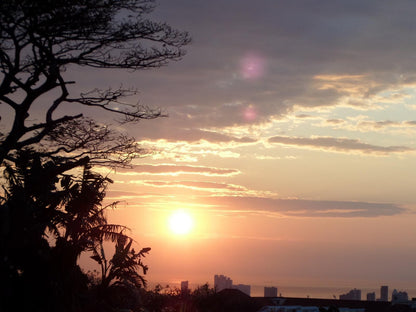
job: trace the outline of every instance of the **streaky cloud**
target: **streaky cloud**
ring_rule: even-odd
[[[132,171],[120,173],[117,174],[135,176],[140,175],[170,175],[175,176],[183,174],[192,174],[206,176],[232,176],[237,175],[241,173],[239,170],[235,169],[222,168],[199,166],[183,165],[167,164],[153,165],[151,164],[135,165]]]
[[[306,147],[316,149],[343,152],[357,152],[367,154],[375,154],[384,155],[392,153],[405,153],[414,151],[414,149],[404,146],[382,146],[374,145],[362,142],[356,139],[325,137],[314,137],[310,138],[302,137],[275,136],[268,139],[268,143],[287,145],[298,147]]]
[[[212,131],[195,128],[191,128],[187,129],[176,128],[175,131],[164,133],[163,138],[169,142],[175,142],[180,141],[193,142],[206,141],[212,143],[230,143],[232,142],[244,144],[254,143],[257,141],[254,139],[246,136],[242,137],[237,137]],[[160,137],[158,135],[154,136],[150,133],[143,137],[144,140],[149,139],[157,139]]]
[[[202,190],[213,192],[220,190],[224,190],[234,192],[238,192],[247,191],[246,187],[231,184],[214,182],[198,181],[140,181],[145,185],[157,187],[181,187],[193,189]]]
[[[242,196],[226,196],[222,197],[210,197],[204,198],[204,201],[212,205],[217,205],[216,209],[227,211],[231,211],[238,207],[239,211],[243,211],[265,215],[272,213],[277,214],[282,217],[337,217],[346,218],[391,216],[400,214],[406,212],[406,209],[398,205],[390,203],[377,203],[367,202],[345,201],[301,200],[303,199],[283,199],[262,197]]]

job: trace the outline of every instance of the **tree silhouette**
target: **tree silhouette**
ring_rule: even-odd
[[[114,255],[109,262],[106,258],[102,241],[99,244],[93,251],[91,258],[99,264],[101,268],[101,276],[100,287],[107,288],[111,285],[120,286],[120,285],[127,286],[133,286],[139,288],[142,286],[146,285],[146,281],[144,280],[143,276],[138,273],[140,269],[146,274],[148,267],[142,263],[141,259],[150,251],[150,248],[143,248],[137,252],[132,247],[133,239],[120,235],[117,239]]]
[[[132,246],[133,239],[120,235],[117,239],[115,247],[115,251],[110,261],[106,257],[102,240],[97,244],[91,257],[94,260],[101,266],[101,275],[96,278],[93,287],[93,291],[96,297],[95,306],[100,306],[99,310],[102,311],[109,307],[114,308],[125,308],[136,309],[141,303],[139,289],[146,285],[146,281],[142,275],[147,273],[148,267],[142,263],[142,259],[150,250],[150,248],[143,248],[137,253]]]
[[[3,304],[19,302],[19,296],[25,296],[29,301],[21,302],[23,308],[41,311],[45,310],[82,311],[81,296],[87,296],[87,277],[77,264],[80,254],[92,250],[94,260],[105,264],[100,287],[102,293],[111,294],[107,290],[112,286],[115,291],[121,288],[127,291],[144,286],[145,281],[142,275],[148,270],[141,260],[151,248],[144,248],[137,252],[132,248],[132,239],[123,233],[128,229],[124,226],[108,223],[104,211],[117,203],[102,205],[106,187],[112,180],[92,172],[86,163],[80,176],[69,175],[65,172],[58,174],[60,165],[56,163],[42,162],[35,151],[18,151],[15,166],[6,166],[5,177],[7,182],[4,186],[5,194],[0,203],[1,234],[0,239],[0,257],[2,272],[2,286],[0,290],[9,300]],[[116,242],[116,251],[108,266],[104,254],[103,244],[105,240]],[[99,249],[101,258],[97,258]],[[38,303],[33,307],[33,301]]]
[[[154,0],[2,0],[0,4],[0,103],[6,115],[1,117],[0,150],[0,166],[4,169],[3,190],[0,200],[0,294],[0,310],[63,311],[81,311],[87,307],[90,312],[95,305],[88,287],[88,279],[77,264],[80,254],[89,251],[105,260],[104,254],[97,253],[106,240],[116,244],[116,251],[102,277],[102,289],[112,289],[113,294],[119,294],[121,287],[133,289],[144,285],[143,275],[147,268],[140,260],[150,249],[134,250],[125,226],[108,223],[104,211],[117,203],[103,205],[106,187],[111,180],[93,172],[90,166],[97,165],[127,167],[132,159],[147,154],[133,138],[117,133],[108,126],[83,116],[82,108],[97,108],[116,116],[121,124],[162,116],[162,111],[126,101],[125,97],[135,95],[137,90],[120,87],[103,90],[95,89],[74,95],[73,82],[67,75],[75,67],[102,69],[138,70],[159,67],[184,56],[183,46],[190,42],[189,34],[174,29],[164,23],[153,22],[145,17],[155,8]],[[115,300],[113,307],[119,307],[120,300]]]
[[[63,129],[69,124],[72,129],[79,128],[80,124],[88,130],[89,122],[83,125],[82,112],[77,110],[75,104],[102,109],[121,117],[121,122],[129,122],[160,117],[162,111],[137,104],[124,103],[120,100],[124,97],[135,94],[136,90],[121,88],[102,90],[94,89],[73,97],[69,86],[76,82],[65,79],[65,72],[76,66],[104,69],[122,69],[133,70],[153,68],[163,66],[171,60],[179,60],[184,53],[182,47],[190,41],[189,34],[172,29],[168,24],[154,22],[145,18],[154,8],[154,0],[44,0],[40,1],[24,0],[2,0],[0,4],[0,103],[8,108],[12,118],[8,131],[2,134],[0,145],[0,165],[5,159],[13,160],[16,151],[29,146],[35,147],[47,137],[55,138],[63,135]],[[83,150],[85,146],[73,142],[68,146],[65,142],[57,140],[61,144],[54,151],[64,153],[74,148]],[[34,122],[29,118],[33,112],[33,108],[41,102],[43,109],[43,120]],[[58,115],[59,108],[69,106],[72,113]],[[88,141],[97,139],[83,137]],[[91,134],[96,132],[86,131]]]

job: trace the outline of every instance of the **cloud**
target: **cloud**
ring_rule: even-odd
[[[238,143],[234,142],[222,143],[214,143],[202,140],[197,142],[187,142],[178,138],[178,141],[169,141],[164,139],[152,140],[142,140],[138,142],[144,149],[152,151],[154,152],[149,155],[152,159],[160,161],[160,160],[180,162],[196,162],[200,159],[209,156],[215,156],[221,158],[238,158],[242,155],[236,151],[238,148],[246,146],[246,143]],[[250,145],[254,145],[252,142]]]
[[[108,201],[133,201],[136,199],[150,199],[154,200],[156,198],[167,198],[171,197],[170,195],[166,194],[150,192],[135,192],[119,190],[116,189],[106,190],[106,195],[105,200]]]
[[[413,60],[416,45],[413,13],[416,8],[416,3],[406,1],[398,5],[394,2],[382,1],[327,1],[320,4],[319,10],[308,1],[302,0],[295,5],[287,1],[247,1],[239,0],[198,2],[198,6],[191,0],[170,1],[162,0],[153,14],[173,26],[192,32],[193,43],[187,49],[188,53],[181,61],[155,71],[147,71],[145,75],[137,75],[125,77],[112,75],[98,77],[105,87],[115,81],[139,87],[141,103],[153,107],[161,107],[169,113],[170,118],[142,122],[140,127],[132,127],[131,135],[151,139],[166,138],[170,140],[225,142],[246,142],[247,138],[231,138],[199,130],[214,127],[222,128],[238,125],[261,124],[277,116],[283,116],[293,111],[294,107],[318,108],[345,105],[366,109],[379,105],[377,95],[393,89],[395,94],[390,100],[396,103],[401,100],[400,88],[414,84],[416,64]],[[256,79],[245,79],[241,74],[241,63],[247,55],[259,55],[264,74]],[[88,89],[95,79],[80,74],[78,81]],[[256,118],[244,119],[244,112],[251,106],[256,113]]]
[[[412,128],[416,126],[416,121],[397,121],[385,120],[383,121],[363,121],[359,123],[358,123],[357,127],[359,128],[366,129],[370,129],[377,130],[387,128],[404,128],[404,129],[408,128]]]
[[[221,133],[214,131],[198,129],[199,128],[186,129],[175,127],[175,131],[170,131],[166,133],[163,133],[163,139],[164,139],[170,142],[183,141],[193,143],[197,143],[201,141],[206,141],[214,144],[227,143],[233,143],[246,144],[255,143],[257,140],[246,136],[242,137],[237,137]],[[141,137],[144,140],[150,140],[159,138],[160,136],[157,131],[152,132],[154,133],[149,133]]]
[[[400,214],[406,211],[403,207],[389,203],[375,203],[347,201],[322,201],[291,199],[282,199],[255,197],[211,197],[204,198],[204,202],[211,204],[213,209],[218,209],[222,211],[233,210],[244,211],[252,213],[263,214],[273,213],[278,216],[299,217],[345,217],[349,218],[356,217],[369,217],[390,216]]]
[[[344,120],[340,119],[330,119],[326,120],[326,123],[334,125],[336,125],[344,123]]]
[[[198,190],[202,190],[212,192],[224,191],[236,193],[234,192],[247,192],[246,188],[242,186],[224,183],[213,182],[199,181],[153,181],[147,180],[149,181],[138,181],[138,183],[142,183],[145,185],[157,187],[173,187],[186,188]]]
[[[311,118],[315,118],[314,116],[307,114],[300,114],[295,116],[297,117],[295,118],[306,119]]]
[[[403,146],[380,146],[364,143],[356,139],[355,139],[324,137],[314,137],[310,138],[281,136],[275,136],[268,139],[269,143],[279,144],[300,147],[306,147],[314,149],[342,152],[355,152],[369,154],[384,155],[392,153],[403,153],[413,151],[415,149]]]
[[[133,176],[142,175],[167,175],[176,176],[184,174],[193,174],[207,176],[223,176],[227,177],[237,175],[241,173],[238,169],[233,169],[210,167],[201,166],[181,165],[167,164],[155,165],[145,164],[143,165],[138,165],[134,166],[133,171],[122,172],[118,172],[119,175]]]

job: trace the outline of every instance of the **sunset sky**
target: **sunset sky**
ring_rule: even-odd
[[[416,288],[416,187],[416,2],[401,0],[274,0],[160,0],[151,18],[190,32],[192,40],[183,59],[156,70],[129,72],[87,71],[77,68],[69,72],[82,90],[112,86],[136,87],[140,92],[137,98],[129,99],[153,107],[160,107],[169,117],[139,123],[123,130],[136,137],[143,147],[156,150],[153,155],[135,161],[132,170],[118,170],[110,175],[116,182],[109,188],[107,200],[122,200],[116,211],[110,213],[110,221],[128,225],[139,246],[153,248],[145,261],[149,266],[148,281],[170,282],[188,280],[192,283],[213,283],[213,274],[225,274],[238,283],[270,286],[295,285],[362,287],[378,287],[385,284],[400,289]],[[174,233],[169,226],[169,218],[175,210],[185,211],[193,221],[189,234]]]

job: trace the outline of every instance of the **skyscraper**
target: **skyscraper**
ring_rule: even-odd
[[[369,292],[371,293],[367,293],[367,301],[374,301],[376,300],[376,296],[375,292]]]
[[[408,296],[407,292],[403,291],[397,291],[395,288],[392,293],[392,296],[391,301],[394,303],[407,302],[408,300]]]
[[[380,301],[388,301],[388,286],[381,286],[380,291]]]
[[[214,278],[214,287],[217,292],[218,292],[224,289],[231,289],[232,287],[232,281],[229,277],[222,275],[215,275]]]
[[[275,287],[264,287],[264,297],[277,297],[278,289]]]
[[[188,281],[181,281],[181,294],[183,295],[187,295],[188,293],[188,283],[189,285]]]
[[[361,290],[355,288],[351,290],[346,294],[343,294],[339,296],[339,299],[342,300],[361,300]]]

